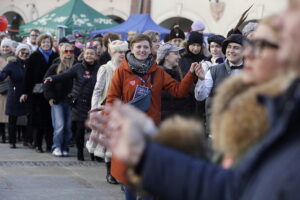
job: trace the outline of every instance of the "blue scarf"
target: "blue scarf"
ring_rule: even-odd
[[[51,55],[53,51],[51,50],[53,49],[47,50],[46,51],[39,47],[38,50],[41,52],[45,59],[47,63],[48,63],[50,55]]]

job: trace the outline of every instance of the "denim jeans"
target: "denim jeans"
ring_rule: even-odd
[[[61,102],[62,103],[52,105],[51,108],[51,114],[53,129],[53,144],[52,148],[60,148],[62,152],[63,151],[67,151],[68,145],[72,137],[71,124],[71,120],[70,109],[69,105]]]

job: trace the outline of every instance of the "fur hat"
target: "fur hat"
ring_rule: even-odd
[[[12,50],[13,48],[13,41],[11,39],[5,38],[1,41],[1,47],[4,46],[9,46]]]
[[[180,38],[184,40],[185,39],[185,35],[183,31],[180,29],[178,25],[176,25],[171,31],[169,36],[169,40],[171,40],[175,38]]]
[[[204,31],[205,30],[205,26],[203,22],[200,20],[195,20],[191,26],[192,31]]]
[[[210,45],[211,42],[214,42],[220,45],[221,47],[222,45],[222,44],[226,38],[224,36],[220,35],[214,35],[208,38],[208,44]],[[210,52],[210,48],[209,46],[209,50]]]
[[[191,31],[189,38],[187,42],[187,46],[188,46],[195,43],[202,45],[204,40],[203,39],[203,34],[199,33],[200,32],[193,31],[192,33]]]
[[[19,43],[19,44],[16,49],[15,54],[17,56],[19,52],[23,49],[25,49],[30,53],[31,53],[31,49],[30,48],[27,44]]]
[[[244,39],[243,35],[239,34],[232,34],[224,40],[222,44],[222,51],[225,55],[226,54],[226,50],[229,43],[236,43],[242,45],[243,45],[243,41]]]
[[[109,48],[111,53],[115,52],[120,51],[127,51],[128,49],[128,43],[125,41],[117,40],[113,40],[115,41],[110,42],[108,45]]]

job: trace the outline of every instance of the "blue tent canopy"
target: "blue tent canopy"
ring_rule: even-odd
[[[126,21],[119,25],[115,26],[114,27],[100,30],[95,30],[90,32],[90,36],[92,37],[100,33],[103,34],[110,32],[118,33],[122,35],[122,39],[126,39],[128,35],[128,32],[141,33],[145,32],[143,31],[151,30],[159,32],[161,36],[161,39],[167,34],[171,31],[167,29],[156,24],[153,20],[149,14],[133,14],[129,16],[129,17]]]

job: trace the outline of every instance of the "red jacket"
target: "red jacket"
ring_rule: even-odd
[[[147,111],[147,115],[153,119],[156,124],[159,124],[160,120],[161,108],[161,96],[162,90],[168,91],[171,95],[175,97],[181,98],[186,97],[197,77],[189,72],[186,75],[183,80],[179,82],[175,80],[161,68],[160,69],[155,62],[149,69],[147,73],[142,78],[146,81],[153,72],[153,81],[151,97],[151,108]],[[132,99],[137,85],[145,85],[131,70],[125,58],[122,63],[114,73],[108,93],[106,101],[107,104],[112,104],[116,99],[120,99],[124,102],[128,102]],[[112,165],[111,172],[114,177],[119,181],[126,184],[126,179],[124,173],[128,167],[113,157],[112,160]],[[150,88],[151,83],[145,84]]]

